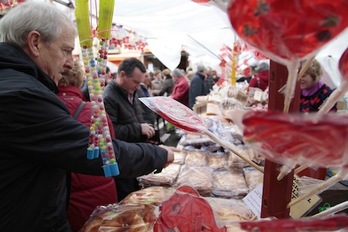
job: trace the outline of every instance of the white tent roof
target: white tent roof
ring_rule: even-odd
[[[116,0],[113,22],[135,31],[138,34],[145,37],[151,52],[164,64],[171,69],[176,68],[180,61],[180,51],[183,49],[190,54],[190,60],[192,64],[201,63],[205,63],[216,67],[220,62],[219,56],[220,50],[224,44],[232,47],[235,38],[230,23],[226,14],[212,2],[208,4],[199,4],[189,0]]]
[[[146,38],[150,49],[165,65],[171,69],[175,68],[179,64],[180,58],[180,52],[183,47],[189,53],[192,64],[201,63],[209,64],[214,67],[218,65],[220,61],[218,57],[221,48],[225,45],[233,47],[235,36],[230,24],[227,14],[222,10],[212,1],[208,4],[200,4],[196,3],[191,0],[116,0],[113,20],[115,23],[123,25],[135,31]],[[318,53],[317,58],[323,66],[325,70],[331,78],[324,77],[333,87],[339,85],[340,79],[337,67],[337,63],[342,53],[348,46],[348,29],[340,35],[326,46]]]
[[[232,47],[236,37],[230,24],[227,14],[212,1],[207,4],[200,4],[196,3],[191,0],[115,0],[115,6],[113,18],[113,22],[117,24],[134,31],[138,34],[146,38],[150,50],[161,62],[171,69],[176,68],[180,61],[180,50],[185,49],[190,55],[190,61],[191,65],[202,63],[215,67],[219,65],[220,59],[219,60],[220,49],[225,45]],[[330,78],[326,77],[327,82],[331,82],[331,86],[337,86],[341,83],[337,67],[337,63],[341,55],[348,45],[348,29],[342,33],[338,37],[328,44],[318,53],[317,58],[323,66]],[[92,7],[90,11],[92,15],[97,13],[94,4],[99,0],[89,0]],[[221,2],[226,2],[226,0],[218,0]]]

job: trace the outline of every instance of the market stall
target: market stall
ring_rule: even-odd
[[[250,193],[242,169],[236,170],[234,166],[225,166],[234,162],[230,160],[236,156],[261,173],[264,172],[261,206],[261,217],[289,218],[290,209],[288,203],[292,203],[293,177],[293,169],[299,160],[294,160],[294,165],[290,166],[287,162],[274,158],[280,151],[274,150],[270,153],[264,149],[259,153],[266,156],[264,169],[255,164],[250,157],[244,155],[238,148],[236,141],[226,141],[227,134],[217,135],[211,132],[220,127],[213,123],[210,128],[198,117],[191,112],[177,106],[173,107],[168,101],[164,104],[158,104],[164,108],[156,112],[179,128],[195,134],[200,133],[205,135],[223,148],[223,154],[208,155],[201,151],[185,151],[185,160],[183,164],[172,165],[160,174],[165,181],[161,183],[178,189],[171,196],[160,203],[159,214],[152,215],[150,221],[141,222],[140,224],[153,224],[155,230],[174,227],[181,228],[180,220],[173,222],[167,217],[171,212],[165,210],[168,205],[174,207],[176,202],[183,201],[187,198],[191,199],[189,203],[179,206],[183,208],[196,202],[201,202],[202,197],[239,198]],[[301,62],[316,55],[319,49],[344,30],[347,26],[347,21],[342,15],[340,4],[347,4],[342,2],[329,5],[334,9],[334,15],[316,15],[317,7],[307,8],[307,5],[300,7],[290,2],[287,6],[294,10],[289,12],[287,7],[275,4],[271,6],[266,3],[255,6],[253,1],[234,1],[230,5],[228,11],[232,25],[238,35],[250,45],[259,49],[269,58],[287,67],[288,75],[280,78],[281,73],[276,71],[271,78],[278,78],[271,81],[269,95],[268,110],[277,110],[284,111],[285,117],[293,117],[289,113],[297,109],[293,96],[296,91],[297,71]],[[249,146],[258,151],[259,146],[266,143],[267,136],[257,136],[258,130],[262,130],[263,118],[259,119],[255,115],[249,114],[256,121],[250,124],[245,124],[247,119],[243,116],[243,123],[250,128],[255,127],[256,131],[246,137],[245,130],[243,136],[248,139]],[[191,214],[186,211],[178,211],[195,218],[202,217],[208,222],[204,226],[212,231],[223,231],[232,225],[216,223],[209,214],[202,215],[193,210]],[[237,64],[234,53],[232,53],[231,68],[226,76],[232,79],[227,83],[232,85],[231,91],[233,97],[237,96],[238,90],[235,83],[235,75]],[[306,30],[295,30],[284,33],[282,28],[291,28],[285,22],[290,22],[298,28],[302,27],[305,22],[308,26]],[[149,176],[140,178],[144,184],[154,184],[154,180],[158,182],[160,177]],[[279,96],[272,95],[285,85],[284,100],[279,101]],[[195,210],[213,213],[210,206],[203,204]],[[302,14],[313,16],[313,20],[296,20]],[[328,219],[337,222],[343,219],[333,217]],[[147,106],[156,108],[156,102],[152,102]],[[289,170],[279,173],[278,168],[284,168]],[[292,158],[285,155],[283,160],[293,160]],[[181,189],[181,186],[192,186],[194,190],[190,188]],[[231,49],[235,52],[238,45],[234,44]],[[190,226],[196,227],[189,223],[185,229],[189,231]],[[303,154],[289,154],[307,158]],[[335,158],[340,159],[346,155],[341,154]],[[324,165],[323,159],[315,163]],[[319,20],[323,20],[322,24],[316,25]],[[341,17],[339,23],[334,17]],[[113,221],[119,218],[113,214]],[[269,122],[265,119],[267,123],[272,124],[272,116]],[[284,18],[279,18],[280,11]],[[249,137],[258,139],[259,143]],[[282,220],[274,220],[276,224]],[[175,118],[179,115],[185,118]],[[145,213],[141,218],[147,218]],[[206,106],[208,110],[209,98]],[[246,218],[247,222],[253,218]],[[277,195],[279,200],[274,201]],[[347,164],[343,161],[343,167]],[[287,124],[292,125],[290,120]],[[326,2],[320,4],[331,4]],[[242,11],[244,15],[239,15]],[[155,101],[160,101],[157,97]],[[278,99],[275,103],[273,99]]]
[[[233,33],[233,38],[225,37],[233,46],[224,80],[217,84],[209,95],[198,99],[193,111],[169,98],[154,97],[145,99],[147,106],[178,128],[182,129],[186,134],[180,142],[175,155],[175,161],[159,173],[138,177],[144,189],[130,195],[120,203],[98,207],[84,226],[83,231],[96,231],[121,229],[129,231],[209,231],[266,230],[270,228],[277,230],[336,230],[348,227],[347,215],[326,216],[321,215],[311,218],[304,218],[309,208],[299,214],[291,214],[290,206],[297,205],[296,198],[306,201],[313,199],[313,190],[304,198],[293,196],[294,180],[299,181],[294,169],[303,162],[312,162],[317,166],[341,168],[336,177],[319,184],[321,191],[344,178],[348,163],[345,145],[347,122],[345,115],[329,115],[325,107],[311,119],[305,116],[291,113],[298,111],[297,98],[298,94],[297,77],[300,63],[310,59],[318,54],[319,49],[347,28],[348,22],[344,11],[348,6],[346,1],[320,1],[319,6],[328,10],[320,15],[317,6],[307,3],[287,3],[291,11],[278,2],[263,2],[235,0],[230,3],[228,11],[232,26],[243,41],[260,50],[271,59],[271,77],[268,92],[252,92],[247,89],[245,83],[236,84],[236,74],[239,67],[236,55],[239,48]],[[75,12],[83,60],[94,110],[89,145],[87,152],[88,158],[92,159],[102,151],[105,177],[118,176],[117,163],[113,149],[109,143],[111,139],[108,131],[102,98],[112,23],[114,19],[114,1],[105,1],[99,3],[100,11],[95,16],[98,20],[98,26],[93,31],[90,22],[90,10],[85,1],[75,1]],[[166,62],[167,66],[173,68],[177,66],[177,58],[164,53],[183,47],[186,42],[179,42],[167,50],[163,41],[170,41],[166,35],[162,37],[155,33],[163,33],[162,29],[150,34],[145,29],[151,22],[141,20],[148,24],[138,27],[118,15],[115,20],[136,30],[147,38],[150,49]],[[347,53],[342,52],[339,57],[338,70],[342,79],[329,104],[335,103],[347,91]],[[171,10],[185,8],[197,3],[185,1],[186,6],[160,1],[154,1],[157,12],[168,17]],[[187,32],[185,40],[189,39],[205,49],[204,53],[222,60],[208,43],[204,43]],[[200,19],[205,19],[206,9],[215,8],[215,12],[208,12],[215,18],[211,21],[217,25],[220,9],[213,5],[200,5]],[[125,15],[136,15],[126,11],[132,9],[121,1],[115,9],[125,9]],[[318,153],[334,143],[338,144],[332,153]],[[324,140],[326,144],[316,143],[318,150],[309,149],[317,137]],[[318,127],[323,126],[338,133],[326,135]],[[200,26],[194,25],[194,29],[183,28],[177,36],[188,30],[196,33]],[[249,111],[242,116],[231,113],[231,109]],[[93,37],[98,37],[97,54],[93,51]],[[252,198],[260,205],[252,205],[249,199],[252,194],[260,196]],[[346,204],[329,215],[345,209]],[[167,32],[173,40],[178,41],[176,36]],[[162,19],[167,29],[172,25]],[[285,97],[278,90],[285,87]],[[210,31],[216,37],[222,36],[215,31]],[[293,26],[299,30],[285,31]],[[295,150],[300,146],[305,152]],[[284,136],[284,132],[292,134],[288,137]],[[226,34],[224,26],[221,33]],[[159,9],[163,5],[167,10]],[[128,1],[130,5],[136,2]],[[277,146],[277,142],[284,146]]]

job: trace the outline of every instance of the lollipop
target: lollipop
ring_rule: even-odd
[[[250,165],[261,172],[264,172],[261,168],[250,160],[239,153],[236,146],[219,138],[214,134],[207,129],[205,124],[203,120],[196,114],[190,109],[184,105],[169,97],[147,97],[145,98],[139,98],[146,106],[158,114],[163,118],[177,127],[183,130],[193,133],[203,133],[210,137],[214,141],[219,144],[223,147],[233,152],[242,159]]]
[[[253,232],[254,231],[264,232],[275,231],[279,232],[298,231],[341,231],[341,229],[345,230],[348,226],[348,216],[344,215],[335,215],[337,216],[325,217],[318,219],[309,218],[291,219],[266,220],[247,221],[243,221],[239,222],[241,228],[245,231]]]
[[[342,169],[335,176],[322,183],[315,188],[290,203],[290,206],[316,193],[324,190],[341,180],[345,178],[348,168],[348,150],[346,143],[348,136],[348,118],[346,115],[328,114],[321,115],[316,113],[304,115],[299,113],[297,114],[286,114],[278,112],[249,112],[243,117],[244,131],[244,141],[266,158],[275,162],[282,164],[291,169],[297,164],[302,163],[308,163],[320,167],[337,167]]]
[[[348,89],[348,49],[346,49],[346,50],[342,55],[339,61],[339,70],[342,77],[342,81],[340,85],[331,94],[322,105],[319,110],[317,114],[325,114],[329,112],[336,103],[341,96],[343,96]],[[304,164],[297,168],[296,168],[294,173],[296,174],[309,167],[307,164]]]
[[[176,191],[168,200],[163,202],[161,206],[161,212],[159,217],[154,226],[154,231],[158,232],[161,231],[178,231],[185,232],[200,231],[204,231],[227,232],[226,227],[219,228],[215,220],[214,213],[209,203],[203,198],[199,196],[198,192],[194,189],[188,186],[180,186]]]
[[[325,44],[339,34],[348,24],[348,18],[346,12],[348,5],[348,1],[344,0],[333,1],[329,0],[305,1],[295,0],[291,1],[275,0],[231,0],[228,10],[229,19],[235,31],[241,38],[252,46],[262,51],[265,55],[278,62],[287,66],[289,73],[285,91],[284,112],[288,112],[292,97],[295,87],[298,68],[301,60],[314,56],[317,51]]]

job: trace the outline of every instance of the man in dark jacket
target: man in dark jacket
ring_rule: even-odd
[[[205,66],[201,65],[198,65],[196,74],[194,76],[191,81],[189,91],[189,107],[192,109],[196,101],[196,97],[199,96],[204,96],[208,94],[204,80],[205,80],[206,74],[206,70]]]
[[[154,135],[155,131],[152,125],[150,125],[143,120],[143,111],[140,100],[138,99],[137,92],[141,83],[144,82],[146,71],[144,64],[139,60],[135,58],[128,58],[121,62],[118,69],[118,74],[116,79],[109,83],[110,84],[104,88],[104,97],[105,110],[109,115],[114,127],[116,137],[121,140],[129,142],[145,142]]]
[[[115,132],[116,138],[129,142],[145,142],[155,135],[155,130],[153,126],[145,122],[143,118],[143,113],[142,104],[138,98],[137,94],[140,84],[145,81],[146,69],[143,63],[139,60],[135,58],[129,58],[124,60],[119,65],[117,78],[106,86],[104,90],[104,99],[105,109],[111,119]],[[130,193],[139,189],[140,187],[138,181],[134,178],[126,178],[124,179],[118,178],[116,182],[118,193],[118,199],[121,200],[127,196]]]
[[[73,62],[72,52],[74,48],[76,32],[74,25],[66,15],[51,4],[40,2],[27,2],[19,5],[9,11],[0,21],[0,164],[0,231],[57,231],[70,232],[70,227],[65,217],[67,192],[66,174],[68,170],[93,175],[104,175],[102,167],[103,163],[101,157],[91,160],[86,159],[86,152],[89,140],[89,128],[73,119],[64,103],[56,95],[58,90],[56,84],[65,68],[72,68]],[[153,165],[144,167],[150,172],[155,169],[161,170],[167,161],[172,160],[172,151],[146,144],[128,144],[121,141],[113,140],[113,147],[119,163],[120,176],[140,175],[134,167],[129,167],[122,154],[128,152],[133,158],[142,162],[157,160]]]

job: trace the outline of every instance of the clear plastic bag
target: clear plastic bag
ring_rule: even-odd
[[[126,231],[130,232],[143,231],[152,231],[154,224],[158,217],[158,207],[151,205],[124,205],[112,204],[114,205],[104,206],[98,207],[92,214],[88,220],[80,231],[82,232],[107,231]]]

